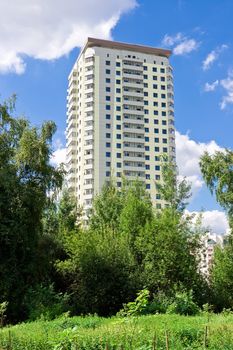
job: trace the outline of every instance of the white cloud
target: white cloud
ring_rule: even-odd
[[[164,37],[162,41],[162,45],[167,46],[173,46],[175,44],[179,42],[184,38],[182,33],[178,32],[180,33],[178,33],[173,36],[169,36],[167,33]]]
[[[204,87],[204,91],[209,92],[210,92],[214,91],[219,84],[219,80],[214,81],[213,83],[209,83],[207,82]]]
[[[50,159],[52,165],[54,166],[58,166],[62,163],[65,163],[66,159],[66,148],[59,148],[55,151],[54,151],[51,157],[51,161]]]
[[[201,155],[206,151],[211,154],[215,153],[217,151],[223,151],[223,149],[213,140],[207,143],[203,143],[197,142],[191,139],[190,139],[189,135],[182,135],[177,130],[176,135],[176,155],[177,163],[179,170],[180,176],[186,177],[188,181],[190,181],[192,185],[192,192],[194,195],[201,189],[204,184],[202,177],[200,168],[199,163]]]
[[[202,65],[202,69],[205,70],[209,69],[214,62],[215,61],[217,60],[221,52],[228,48],[229,47],[225,44],[223,44],[219,47],[218,47],[210,52],[207,56],[205,60],[203,61]]]
[[[233,71],[230,71],[228,74],[227,78],[224,79],[220,81],[220,84],[225,90],[226,95],[225,96],[224,95],[220,104],[220,107],[222,110],[225,109],[228,104],[233,104]]]
[[[167,34],[164,37],[162,41],[162,45],[170,47],[173,47],[173,54],[176,55],[184,55],[189,53],[195,50],[199,47],[200,43],[198,42],[194,39],[190,39],[179,32],[180,33],[174,34],[176,35],[171,36]]]
[[[0,73],[14,72],[21,75],[25,70],[24,55],[38,59],[53,60],[69,53],[73,48],[82,46],[88,36],[110,39],[112,30],[118,21],[121,15],[137,6],[136,0],[75,0],[64,1],[60,0],[32,0],[6,1],[0,0],[1,11],[0,12]]]
[[[194,39],[185,39],[185,40],[176,46],[173,50],[173,54],[176,55],[184,55],[189,53],[195,50],[199,47],[199,43]]]
[[[221,234],[225,234],[229,229],[229,224],[225,212],[217,210],[214,210],[210,211],[205,211],[201,213],[202,215],[202,226],[207,229],[209,229],[212,233]],[[200,212],[192,212],[186,211],[186,213],[195,215],[193,221],[194,223],[198,216],[199,216]]]

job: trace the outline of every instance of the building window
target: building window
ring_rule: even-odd
[[[147,170],[149,170],[150,169],[150,165],[147,165],[146,163],[145,168]]]
[[[155,72],[157,72],[157,67],[153,67],[152,71]]]
[[[119,67],[121,66],[120,62],[116,62],[116,66]]]
[[[156,101],[157,102],[153,102],[153,106],[157,107],[158,106],[158,102]]]
[[[148,88],[148,83],[144,83],[144,88]]]
[[[155,180],[160,180],[160,175],[155,175]]]
[[[144,114],[148,114],[150,112],[146,109],[144,109]]]
[[[154,138],[154,142],[157,143],[159,143],[159,138]]]
[[[155,147],[154,150],[155,148],[155,152],[159,152],[159,147]]]
[[[116,71],[116,75],[120,76],[121,74],[121,72],[120,71]]]
[[[105,64],[109,66],[111,64],[109,60],[107,60],[106,59]]]
[[[160,194],[156,194],[156,199],[159,200],[161,199],[161,195]]]
[[[111,157],[111,152],[106,152],[106,157]]]
[[[116,84],[120,84],[121,82],[121,80],[117,79],[116,82]]]
[[[117,187],[121,187],[121,182],[117,182]]]
[[[109,129],[111,128],[111,124],[106,124],[106,128]]]
[[[166,144],[167,144],[167,139],[164,139],[163,137],[162,142]]]
[[[121,158],[121,153],[117,153],[116,156],[117,158]]]
[[[162,123],[162,125],[167,125],[167,121],[165,120],[163,120]]]
[[[162,134],[167,134],[167,130],[166,129],[162,129]]]
[[[110,87],[106,87],[106,92],[110,92],[111,90],[111,88]]]
[[[144,80],[145,79],[148,79],[148,75],[143,75]]]
[[[162,116],[166,116],[166,112],[164,111],[162,111]]]
[[[153,80],[157,81],[155,80],[157,80],[157,76],[153,76]]]
[[[116,175],[117,177],[121,177],[121,172],[117,172]]]
[[[118,162],[117,162],[116,166],[117,164],[117,168],[121,168],[122,166],[122,164]]]
[[[159,161],[160,159],[160,157],[159,156],[155,156],[155,161]]]
[[[162,102],[161,105],[162,108],[166,108],[166,103]]]
[[[121,106],[116,106],[116,111],[121,111]]]
[[[150,184],[146,184],[146,189],[150,189]]]
[[[107,148],[110,148],[111,147],[111,143],[107,142],[106,145]]]
[[[110,171],[106,171],[106,177],[109,177],[110,175]]]
[[[106,96],[106,101],[110,101],[111,99],[111,97],[110,96]]]
[[[150,174],[147,174],[145,175],[146,179],[150,179]]]
[[[120,115],[116,115],[116,120],[121,120],[121,116]]]
[[[148,67],[147,66],[143,66],[143,70],[147,71],[148,69]]]
[[[168,151],[167,147],[163,147],[163,152],[165,153],[169,152]]]
[[[110,133],[106,133],[106,138],[111,138],[111,134]]]
[[[149,146],[145,146],[145,151],[149,151],[150,149],[150,147]]]
[[[116,93],[121,93],[121,89],[120,88],[116,88]]]
[[[165,82],[165,77],[161,76],[160,80],[163,82]]]
[[[166,90],[166,86],[165,85],[161,85],[161,90]]]
[[[145,128],[145,132],[148,133],[149,132],[149,128]]]
[[[111,106],[110,105],[106,105],[106,110],[110,110],[111,108]]]
[[[106,78],[106,83],[110,83],[111,82],[110,78]]]
[[[149,137],[145,137],[145,142],[149,142]]]
[[[156,128],[153,130],[155,131],[153,132],[158,134],[159,133],[159,129],[157,128]]]
[[[148,96],[148,92],[144,92],[144,96]]]
[[[106,119],[109,120],[111,119],[111,115],[110,114],[106,114]]]
[[[156,110],[154,110],[154,115],[158,115],[158,111]]]
[[[160,72],[163,73],[165,73],[165,69],[164,68],[160,68]],[[163,62],[162,61],[162,63],[163,63]]]
[[[116,102],[121,102],[121,98],[120,97],[116,97]]]
[[[110,74],[111,72],[111,70],[110,69],[106,69],[105,72],[106,74]]]
[[[150,156],[148,155],[146,155],[145,158],[145,160],[150,160]]]
[[[153,97],[156,98],[158,97],[158,93],[153,93]]]
[[[116,144],[116,148],[121,149],[121,145],[122,144],[118,143]]]
[[[106,163],[106,167],[110,167],[111,166],[111,162],[107,161]]]
[[[121,125],[116,125],[116,129],[121,130]]]
[[[155,165],[155,169],[156,171],[160,171],[160,166],[159,165]]]
[[[158,125],[159,124],[159,120],[158,119],[154,119],[154,124]]]
[[[147,118],[145,118],[144,121],[145,123],[149,123],[149,119]]]
[[[146,100],[144,100],[144,105],[148,106],[146,105],[148,105],[148,101]]]
[[[158,87],[158,85],[157,84],[153,84],[153,89],[157,89]]]

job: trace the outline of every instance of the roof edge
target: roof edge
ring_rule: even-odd
[[[96,46],[108,48],[113,49],[126,50],[133,51],[160,56],[169,58],[172,53],[172,51],[167,49],[155,48],[150,46],[146,46],[142,45],[125,43],[113,41],[88,37],[87,41],[82,51],[83,52],[85,52],[87,48]]]

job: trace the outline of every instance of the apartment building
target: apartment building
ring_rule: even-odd
[[[122,187],[122,177],[132,180],[141,179],[149,192],[153,203],[159,209],[163,204],[155,185],[161,178],[160,155],[165,154],[175,159],[174,101],[172,68],[169,62],[170,50],[97,39],[89,37],[69,76],[69,81],[67,101],[67,126],[66,130],[67,144],[67,178],[68,188],[74,193],[86,213],[91,207],[94,195],[100,192],[105,181],[109,179],[111,175],[115,178],[118,187]]]
[[[221,235],[208,232],[202,239],[201,243],[202,243],[201,259],[200,264],[200,270],[204,276],[208,279],[209,277],[210,270],[212,266],[213,262],[214,254],[215,247],[218,246],[222,248],[224,245],[224,240],[227,240],[227,235]]]

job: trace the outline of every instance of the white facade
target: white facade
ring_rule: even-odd
[[[210,270],[212,266],[213,262],[214,254],[214,250],[217,245],[221,247],[223,247],[224,243],[224,238],[227,236],[211,233],[207,233],[202,239],[202,244],[203,246],[201,254],[200,269],[203,275],[207,278],[209,277]]]
[[[121,187],[123,176],[129,179],[141,179],[150,193],[152,201],[157,208],[161,207],[162,202],[156,190],[155,180],[159,181],[161,177],[160,161],[159,156],[164,153],[175,159],[174,103],[172,70],[168,59],[171,52],[167,50],[89,38],[74,66],[69,76],[67,112],[67,157],[68,187],[77,197],[79,203],[84,206],[84,212],[91,207],[94,195],[100,191],[105,181],[113,175],[117,182],[117,186]]]

